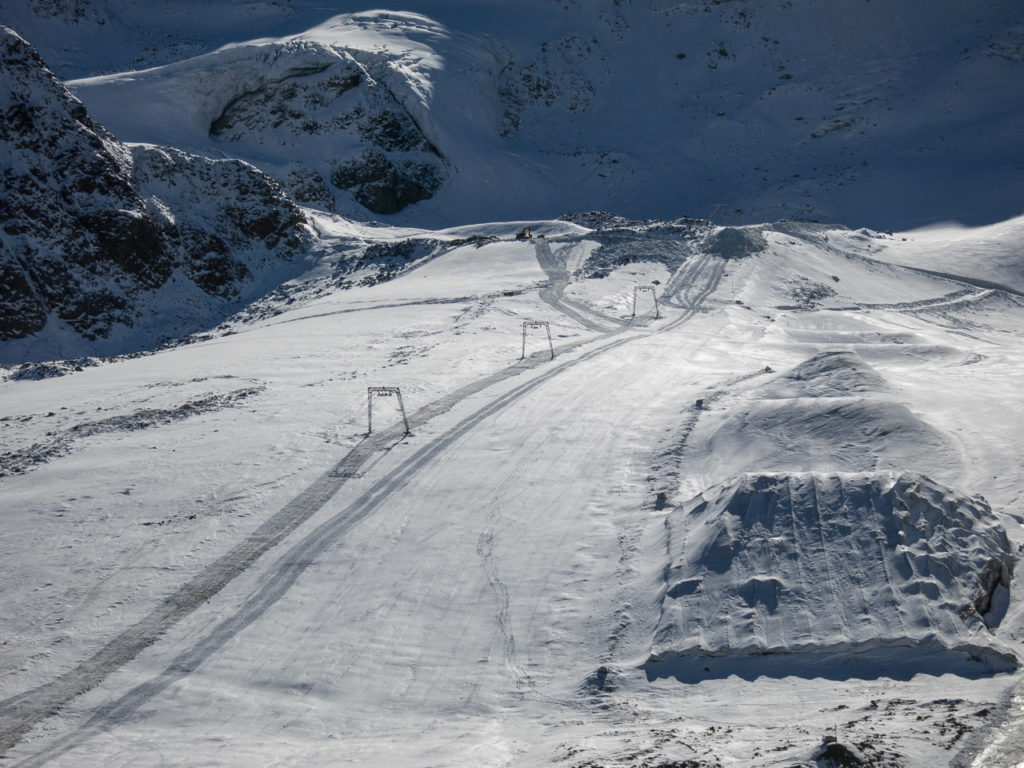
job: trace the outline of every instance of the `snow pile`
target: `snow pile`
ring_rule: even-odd
[[[664,600],[650,663],[685,655],[715,656],[777,653],[861,651],[885,647],[952,650],[1009,660],[1014,657],[990,634],[1007,608],[1013,562],[1010,543],[987,503],[979,497],[969,498],[915,473],[754,473],[709,489],[667,518],[669,558]]]
[[[885,378],[849,349],[820,353],[763,385],[747,389],[743,397],[705,414],[691,441],[691,455],[699,458],[707,484],[724,482],[738,471],[900,471],[910,466],[943,476],[959,466],[959,457],[949,439],[900,402],[895,401]]]
[[[766,382],[745,388],[729,399],[715,397],[688,438],[682,457],[691,479],[702,478],[704,490],[669,514],[664,596],[651,661],[688,656],[748,656],[762,654],[862,654],[899,648],[901,654],[935,650],[963,653],[1000,663],[1016,659],[992,634],[1007,610],[1014,556],[1007,535],[987,502],[980,496],[967,497],[930,477],[960,478],[961,459],[951,440],[896,399],[899,390],[849,348],[821,352]]]
[[[761,389],[764,398],[835,397],[850,396],[872,392],[886,392],[889,388],[888,383],[878,372],[854,353],[847,349],[819,354],[801,363]]]

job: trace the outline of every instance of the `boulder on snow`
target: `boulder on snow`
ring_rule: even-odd
[[[768,242],[759,229],[753,228],[743,228],[725,227],[712,234],[707,240],[704,246],[704,250],[709,253],[727,259],[737,259],[747,257],[765,250],[768,246]]]
[[[855,747],[843,744],[833,739],[822,744],[815,752],[813,756],[817,768],[859,768],[869,766],[873,764],[862,752]]]

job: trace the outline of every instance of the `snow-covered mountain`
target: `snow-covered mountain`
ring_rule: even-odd
[[[240,157],[274,176],[308,203],[358,218],[393,216],[392,222],[434,227],[477,221],[554,217],[566,211],[613,210],[635,218],[716,215],[727,220],[818,219],[885,230],[951,220],[972,224],[992,223],[1022,214],[1024,99],[1019,85],[1024,67],[1024,11],[1016,0],[993,0],[981,6],[920,0],[851,3],[841,9],[820,0],[636,0],[525,0],[515,3],[414,0],[394,10],[371,11],[352,3],[251,3],[132,2],[22,3],[5,0],[0,17],[34,43],[97,118],[123,140],[169,145],[210,156]]]
[[[400,10],[367,10],[344,3],[87,0],[0,0],[2,55],[0,300],[0,755],[15,766],[240,765],[565,766],[569,768],[1018,768],[1024,758],[1024,615],[1019,594],[1024,287],[1020,4],[1005,0],[979,5],[902,0],[835,5],[821,1],[411,0]],[[951,218],[985,225],[879,231]]]
[[[123,144],[105,130],[53,75],[30,44],[7,28],[0,28],[0,62],[4,70],[0,150],[4,158],[0,240],[0,336],[7,361],[135,351],[204,327],[303,269],[302,258],[311,243],[311,233],[300,210],[273,180],[246,163],[192,155],[173,148]]]

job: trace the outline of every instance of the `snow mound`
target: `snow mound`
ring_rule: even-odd
[[[748,474],[707,490],[667,517],[668,553],[662,609],[649,665],[676,657],[810,653],[857,654],[886,648],[916,650],[924,654],[954,651],[1015,665],[1015,657],[993,636],[1008,602],[1013,559],[1007,536],[984,498],[967,497],[918,474],[906,473],[853,473]]]
[[[707,412],[689,442],[689,455],[703,464],[704,486],[726,481],[744,471],[775,472],[835,471],[848,472],[901,471],[909,467],[950,481],[961,466],[961,458],[949,438],[905,405],[893,399],[890,386],[878,372],[851,350],[839,350],[815,355],[763,385],[745,391],[723,408]]]
[[[710,436],[702,452],[706,453],[711,467],[743,467],[761,470],[854,471],[899,470],[925,462],[931,471],[947,471],[958,466],[958,454],[948,439],[903,404],[869,397],[826,397],[807,399],[797,397],[788,399],[768,399],[753,401],[744,408],[728,414]]]
[[[832,397],[853,396],[870,392],[883,392],[889,389],[887,382],[878,372],[850,350],[840,350],[821,353],[801,363],[762,390],[766,398],[817,397]]]

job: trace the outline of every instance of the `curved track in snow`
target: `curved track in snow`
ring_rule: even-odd
[[[649,338],[690,319],[720,280],[722,269],[716,260],[704,258],[685,274],[692,285],[686,285],[688,311],[661,326],[622,335],[629,328],[620,321],[612,321],[560,297],[567,281],[544,242],[537,259],[553,278],[544,299],[590,329],[604,331],[600,338],[561,345],[555,362],[547,363],[545,354],[534,356],[447,395],[409,415],[413,430],[461,405],[474,396],[495,387],[496,393],[386,474],[301,540],[291,544],[268,569],[257,591],[212,630],[181,651],[161,674],[135,687],[96,710],[84,726],[22,763],[39,766],[69,751],[94,734],[116,726],[179,679],[189,675],[284,598],[306,571],[365,519],[402,494],[410,483],[460,442],[557,378],[587,368],[586,399],[601,398],[605,384],[590,364],[634,341]],[[127,664],[249,568],[327,505],[370,459],[394,444],[402,436],[399,426],[364,438],[348,455],[239,544],[161,602],[146,618],[116,636],[93,656],[51,682],[0,702],[0,754],[11,750],[29,730],[76,697],[92,689]],[[489,590],[498,600],[497,620],[502,632],[506,667],[515,673],[518,689],[534,687],[529,671],[516,657],[516,641],[508,611],[509,596],[492,555],[494,533],[476,536],[477,555],[484,558]],[[543,366],[523,382],[508,389],[506,381]],[[581,404],[573,397],[563,402],[569,420]],[[585,345],[590,349],[574,357],[567,354]],[[516,423],[537,418],[528,410]],[[628,408],[622,416],[629,423]]]
[[[606,333],[623,328],[626,324],[622,319],[609,317],[596,311],[583,303],[568,299],[564,296],[564,292],[570,281],[570,276],[563,260],[558,259],[553,253],[547,240],[538,238],[534,244],[538,263],[549,279],[549,285],[540,290],[540,298],[555,309],[586,328],[602,333]]]

